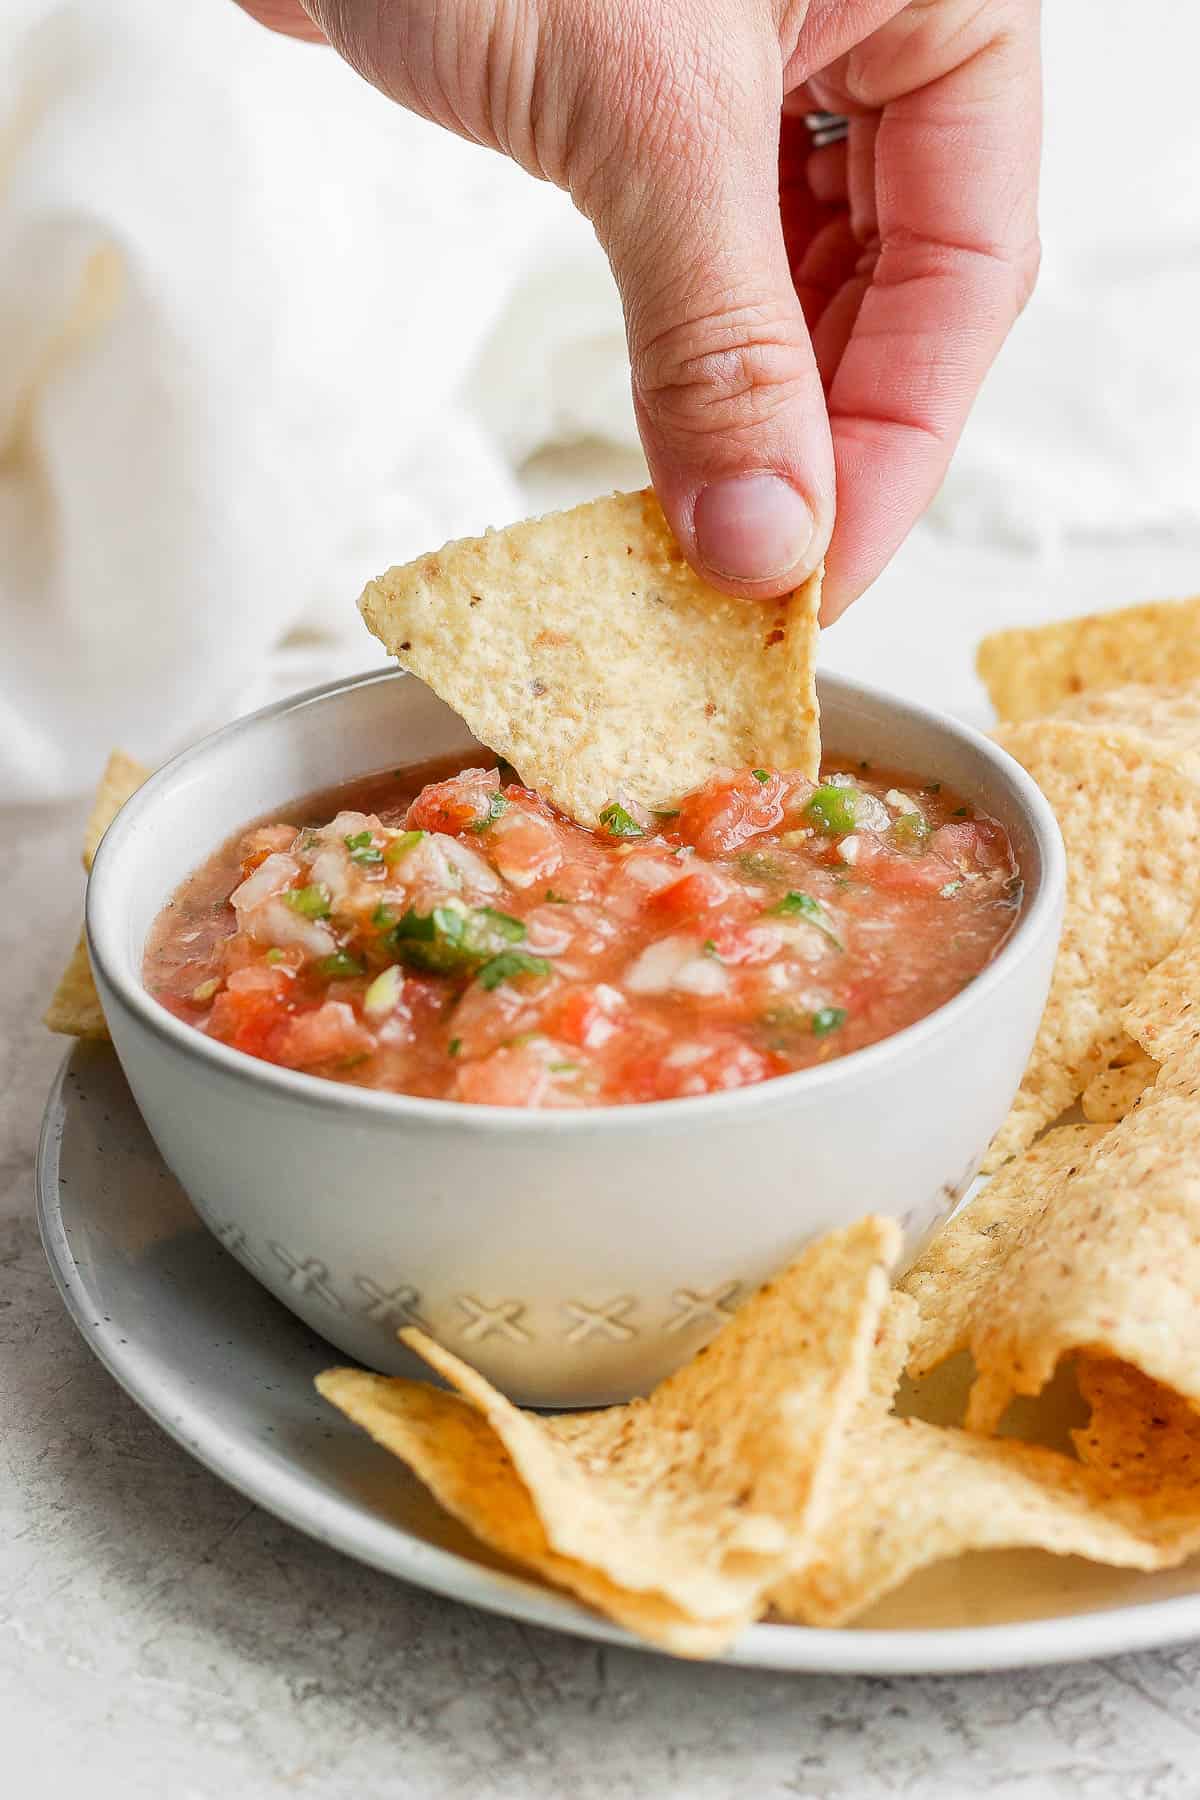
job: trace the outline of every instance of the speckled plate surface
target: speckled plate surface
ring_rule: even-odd
[[[138,1403],[185,1448],[247,1496],[308,1534],[388,1573],[465,1603],[595,1639],[631,1641],[572,1601],[516,1575],[445,1518],[405,1470],[318,1399],[311,1378],[339,1357],[267,1293],[207,1232],[157,1154],[109,1048],[80,1045],[68,1056],[48,1100],[39,1159],[39,1215],[46,1252],[65,1302],[90,1347]],[[1035,1552],[976,1555],[928,1572],[902,1587],[854,1629],[834,1632],[764,1624],[748,1630],[724,1659],[732,1663],[798,1671],[891,1674],[977,1670],[1081,1659],[1200,1637],[1200,1561],[1160,1576],[1141,1576]]]

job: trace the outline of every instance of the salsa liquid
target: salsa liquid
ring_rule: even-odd
[[[1012,930],[1021,902],[1020,876],[1003,828],[938,784],[831,755],[818,784],[780,770],[721,771],[667,812],[614,803],[595,832],[577,826],[496,768],[461,770],[449,761],[376,774],[289,806],[285,819],[251,825],[217,851],[180,887],[154,925],[144,959],[145,986],[169,1010],[208,1035],[251,1055],[342,1082],[432,1097],[515,1106],[568,1108],[676,1098],[751,1084],[838,1057],[908,1026],[956,995],[991,960]]]

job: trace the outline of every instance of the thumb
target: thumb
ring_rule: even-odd
[[[831,533],[834,504],[834,460],[824,393],[784,245],[778,189],[778,73],[749,108],[739,103],[724,128],[715,128],[711,110],[697,107],[694,87],[666,112],[675,114],[656,137],[662,154],[642,161],[644,173],[620,171],[620,193],[596,217],[622,295],[628,332],[635,409],[654,486],[677,538],[697,571],[726,592],[765,599],[798,585],[819,565]]]

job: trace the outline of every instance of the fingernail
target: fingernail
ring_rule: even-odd
[[[694,520],[697,546],[701,559],[714,573],[729,579],[749,582],[773,580],[788,573],[802,559],[812,540],[815,525],[809,507],[799,492],[786,479],[770,474],[757,474],[715,482],[702,490],[696,502]]]

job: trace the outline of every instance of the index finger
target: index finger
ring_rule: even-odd
[[[1021,6],[1018,29],[994,37],[956,65],[909,92],[889,96],[885,84],[901,80],[913,57],[883,50],[903,16],[877,35],[878,59],[866,59],[856,84],[864,104],[883,105],[874,147],[879,246],[874,270],[828,394],[836,463],[839,509],[827,559],[823,621],[829,624],[882,570],[931,499],[941,480],[984,376],[1031,291],[1037,268],[1037,182],[1040,151],[1040,70],[1036,7]],[[881,77],[874,102],[869,98],[873,67]]]

